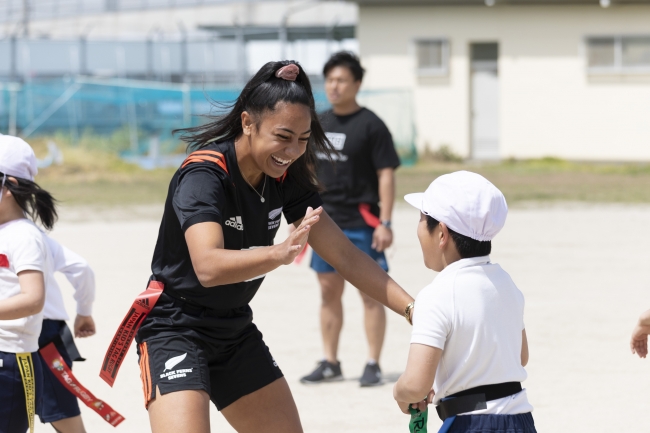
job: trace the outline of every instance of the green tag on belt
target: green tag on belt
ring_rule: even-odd
[[[411,417],[409,425],[409,429],[410,433],[427,433],[428,408],[421,412],[420,410],[409,407],[409,410],[411,414]]]

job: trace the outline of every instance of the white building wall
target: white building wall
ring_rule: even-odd
[[[491,7],[360,7],[358,33],[361,55],[368,72],[364,85],[366,89],[408,88],[413,89],[419,149],[435,149],[447,144],[460,155],[470,156],[470,92],[469,47],[474,42],[499,42],[500,119],[500,151],[502,157],[527,158],[549,156],[582,160],[650,160],[650,74],[590,75],[586,71],[585,36],[650,35],[650,6],[613,6],[607,9],[595,6],[499,6]],[[451,55],[448,75],[437,77],[418,77],[416,73],[413,41],[418,38],[440,38],[446,38],[450,44]]]

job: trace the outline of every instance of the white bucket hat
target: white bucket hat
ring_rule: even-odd
[[[23,140],[17,137],[6,135],[0,135],[0,172],[6,175],[33,181],[38,171],[37,164],[37,160],[31,147]]]
[[[409,194],[404,197],[407,202],[418,209],[423,213],[443,223],[450,229],[460,234],[478,241],[491,241],[504,226],[508,210],[505,198],[499,189],[481,175],[466,171],[459,171],[438,177],[430,185],[424,193],[417,193]]]

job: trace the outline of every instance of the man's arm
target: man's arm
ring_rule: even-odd
[[[395,177],[393,168],[385,168],[377,170],[379,191],[380,207],[380,221],[391,221],[395,195]],[[388,228],[383,225],[380,225],[374,230],[372,248],[380,252],[391,246],[393,239],[392,229]]]

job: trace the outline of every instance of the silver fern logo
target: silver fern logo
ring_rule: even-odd
[[[185,354],[174,357],[170,358],[165,364],[165,369],[163,373],[169,370],[172,370],[177,365],[185,359],[187,355],[187,353],[183,353]]]
[[[269,218],[269,220],[274,220],[279,216],[283,209],[283,207],[280,207],[269,212],[268,216]]]

